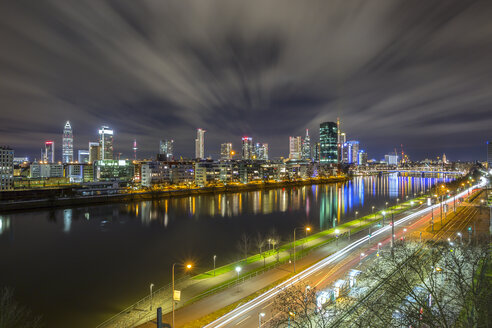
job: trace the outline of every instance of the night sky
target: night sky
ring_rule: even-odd
[[[174,138],[176,155],[193,156],[195,128],[206,128],[205,154],[217,158],[221,142],[232,142],[235,150],[239,149],[241,135],[253,136],[253,140],[269,143],[271,157],[288,156],[288,136],[303,135],[308,127],[314,140],[318,139],[319,122],[340,120],[349,140],[358,139],[371,158],[379,159],[402,144],[412,159],[435,158],[445,152],[449,160],[484,160],[485,141],[492,138],[492,2],[459,0],[389,1],[285,1],[258,0],[134,1],[23,1],[2,1],[0,10],[0,143],[14,147],[17,156],[37,157],[44,140],[53,139],[57,144],[57,159],[61,161],[61,135],[66,120],[70,120],[74,129],[75,151],[88,148],[87,142],[97,140],[97,128],[105,123],[115,129],[115,151],[130,157],[133,138],[138,140],[142,158],[157,153],[160,138]]]

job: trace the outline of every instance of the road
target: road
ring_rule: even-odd
[[[386,225],[373,233],[371,236],[367,235],[353,242],[336,252],[282,283],[275,288],[271,289],[250,301],[238,307],[220,318],[205,326],[206,328],[231,327],[245,328],[248,327],[258,327],[259,323],[259,313],[266,313],[262,323],[265,324],[271,319],[271,307],[275,296],[280,292],[281,288],[287,287],[300,282],[304,282],[316,285],[320,288],[324,288],[340,277],[350,268],[358,265],[361,257],[361,253],[364,253],[363,261],[372,257],[377,251],[377,243],[381,242],[386,247],[391,241],[391,226]],[[439,211],[441,204],[439,203],[414,212],[394,222],[395,238],[399,238],[406,234],[429,226],[429,223],[432,218],[431,211],[434,211],[434,222],[439,221],[440,216]],[[455,196],[456,198],[465,197],[474,189],[483,186],[479,184]],[[451,198],[443,202],[449,204],[451,209],[454,199]],[[403,229],[407,229],[406,233]],[[436,212],[439,217],[436,217]]]

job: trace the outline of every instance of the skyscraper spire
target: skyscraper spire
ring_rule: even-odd
[[[73,135],[72,128],[69,121],[67,121],[64,128],[63,132],[62,149],[62,162],[65,163],[69,163],[73,162]]]

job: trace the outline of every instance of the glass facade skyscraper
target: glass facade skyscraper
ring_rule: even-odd
[[[224,143],[222,144],[221,145],[221,159],[224,160],[231,160],[232,158],[232,143]]]
[[[67,121],[64,128],[63,132],[62,145],[62,162],[65,163],[69,163],[73,162],[74,153],[73,152],[73,134],[71,126],[69,121]]]
[[[45,148],[42,158],[43,156],[43,161],[49,163],[55,163],[55,152],[54,147],[55,149],[55,145],[54,141],[46,141],[45,144]]]
[[[205,158],[204,151],[204,135],[206,131],[200,128],[198,129],[197,130],[197,137],[195,140],[195,158],[198,159],[203,159]]]
[[[308,131],[308,129],[306,129],[306,135],[303,141],[302,142],[302,156],[301,156],[303,160],[311,160],[312,156],[311,146],[310,141],[310,137]]]
[[[161,140],[160,142],[159,149],[159,153],[161,158],[167,161],[169,161],[173,160],[173,156],[174,140],[169,140],[165,139],[167,140]]]
[[[100,155],[100,159],[103,160],[112,160],[113,158],[113,154],[114,150],[113,145],[113,134],[114,134],[113,130],[106,126],[102,126],[100,130],[99,131],[99,139]]]
[[[252,159],[253,155],[253,147],[252,138],[246,136],[242,138],[242,159],[244,160],[248,160]]]
[[[320,124],[320,164],[338,164],[338,128],[336,122],[325,122]]]

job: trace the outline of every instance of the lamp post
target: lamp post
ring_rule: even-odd
[[[457,234],[460,238],[460,242],[462,245],[462,236],[461,232],[458,232]]]
[[[397,207],[399,210],[399,198],[396,199],[397,203]]]
[[[341,230],[337,229],[335,230],[336,238],[336,245],[338,249],[338,242],[340,231]]]
[[[150,311],[152,311],[153,301],[152,290],[154,286],[154,285],[152,282],[150,285]]]
[[[372,213],[374,217],[375,220],[376,217],[374,213],[375,206],[372,206]]]
[[[239,275],[242,268],[238,266],[235,268],[235,270],[237,273],[237,284],[239,284]]]
[[[309,227],[298,227],[294,228],[294,234],[293,232],[294,238],[294,252],[293,257],[294,273],[296,273],[296,230],[299,229],[304,228],[306,232],[310,231],[312,229]]]
[[[379,257],[380,250],[380,246],[383,244],[379,242],[377,246],[378,246],[377,249],[377,254]]]
[[[363,253],[360,254],[360,258],[359,267],[361,264],[362,258],[366,255]]]
[[[403,232],[403,241],[405,241],[406,237],[406,233],[407,229],[405,227],[403,230],[404,234]]]
[[[174,286],[174,279],[175,265],[178,263],[173,263],[172,268],[172,327],[175,327],[175,298],[174,291],[175,293]],[[186,267],[186,269],[191,269],[192,265],[191,264],[187,264]]]
[[[215,277],[216,273],[216,271],[215,273],[216,267],[216,257],[218,256],[214,255],[213,258],[213,262],[214,266],[213,273]]]
[[[259,313],[259,328],[261,328],[262,321],[261,323],[262,320],[262,317],[266,316],[265,315],[265,313],[261,312],[263,313]]]
[[[357,220],[358,212],[359,211],[355,211],[355,220]],[[359,220],[359,227],[361,224],[361,220]]]
[[[386,211],[383,210],[382,213],[383,217],[382,222],[383,220],[383,227],[385,223],[385,219]]]

